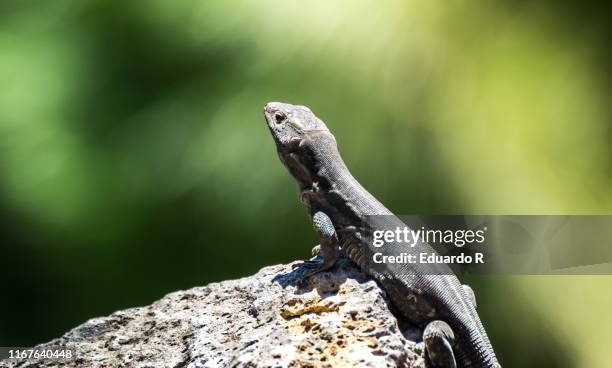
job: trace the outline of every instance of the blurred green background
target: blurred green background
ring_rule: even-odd
[[[477,0],[467,1],[191,1],[47,1],[3,0],[0,4],[0,246],[3,295],[0,301],[0,346],[25,346],[50,340],[89,318],[148,303],[172,291],[251,274],[264,266],[306,257],[316,240],[304,210],[297,200],[297,187],[279,162],[261,112],[265,102],[277,100],[307,105],[333,129],[345,160],[358,180],[393,211],[404,214],[607,214],[612,212],[612,168],[610,8],[589,8],[577,1],[510,2]],[[504,367],[611,367],[612,276],[514,277],[472,278],[480,313]]]

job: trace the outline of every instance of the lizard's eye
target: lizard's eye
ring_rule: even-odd
[[[275,112],[274,117],[276,123],[278,124],[282,124],[286,119],[286,115],[280,112]]]

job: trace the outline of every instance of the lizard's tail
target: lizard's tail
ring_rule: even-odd
[[[465,368],[502,368],[498,361],[488,338],[485,333],[484,336],[479,330],[475,330],[470,333],[468,346],[462,346],[457,349],[456,354],[456,358],[458,363],[458,367]]]

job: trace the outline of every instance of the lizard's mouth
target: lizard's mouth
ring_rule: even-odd
[[[296,153],[299,149],[300,144],[302,141],[302,139],[298,137],[290,137],[287,139],[282,139],[279,137],[274,137],[277,144],[279,152],[286,154],[291,154]]]

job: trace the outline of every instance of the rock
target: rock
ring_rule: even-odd
[[[71,350],[74,358],[55,360],[3,361],[0,366],[19,367],[172,367],[177,368],[216,367],[329,367],[348,366],[377,367],[423,367],[423,344],[415,342],[421,333],[415,328],[401,328],[388,307],[385,294],[374,281],[365,276],[349,261],[343,260],[329,272],[323,272],[307,278],[300,284],[297,279],[306,271],[300,268],[293,269],[291,264],[267,267],[252,276],[172,293],[149,306],[119,311],[107,317],[92,319],[56,340],[37,348],[58,347]]]

